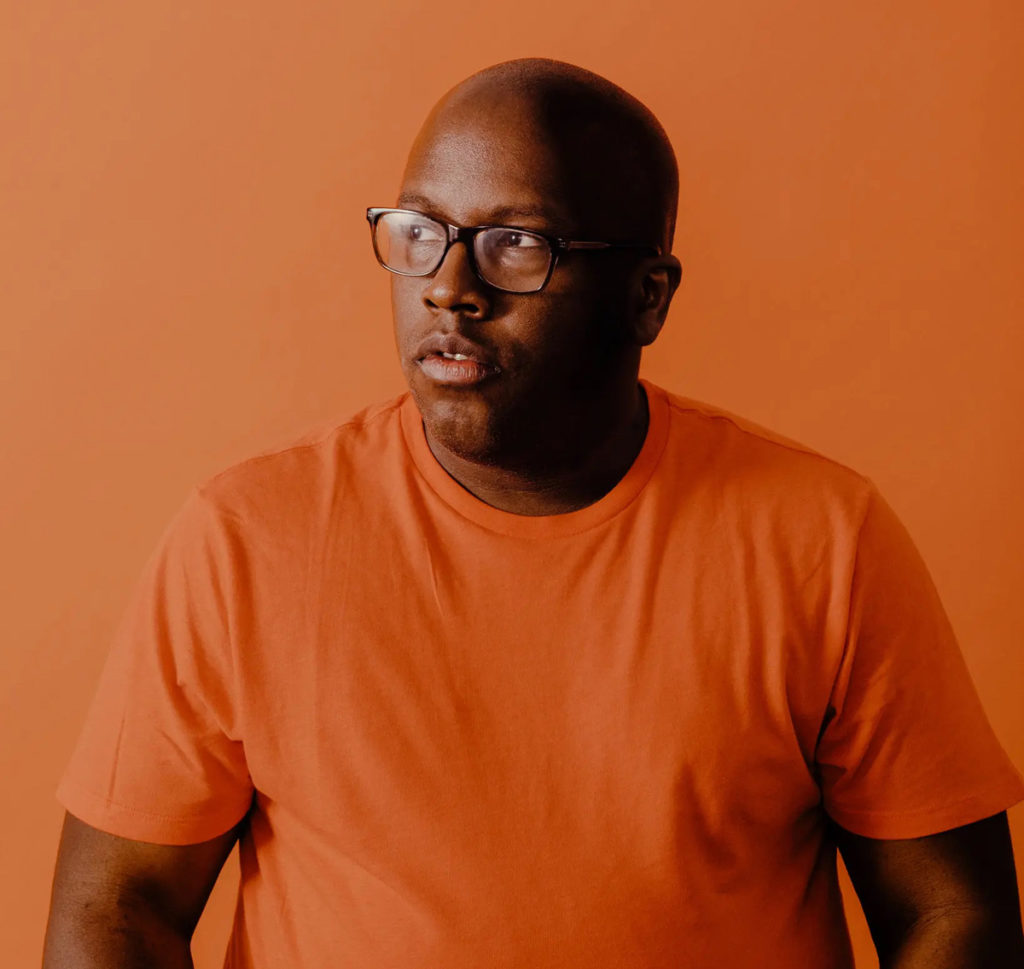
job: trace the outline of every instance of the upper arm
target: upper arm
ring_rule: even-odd
[[[1020,946],[1024,952],[1016,874],[1006,811],[990,817],[929,836],[901,839],[878,839],[857,835],[831,821],[832,833],[858,896],[878,952],[890,952],[916,922],[944,914],[968,915],[985,923],[1011,946]]]
[[[191,936],[219,873],[238,836],[241,822],[222,834],[200,843],[181,845],[166,845],[123,838],[100,830],[66,812],[59,842],[51,899],[50,922],[56,923],[63,919],[72,919],[87,906],[93,910],[128,900],[143,903],[186,940]]]

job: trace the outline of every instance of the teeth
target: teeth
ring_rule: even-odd
[[[457,354],[446,353],[448,352],[442,352],[442,356],[449,359],[458,360],[466,360],[470,358],[465,355],[456,353]]]

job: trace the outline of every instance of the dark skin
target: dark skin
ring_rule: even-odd
[[[940,833],[911,839],[875,839],[853,834],[829,819],[829,831],[836,842],[860,900],[880,961],[880,969],[1007,969],[1024,966],[1024,942],[1011,837],[1005,811],[985,819]]]
[[[193,969],[189,943],[218,876],[244,825],[244,820],[226,832],[199,844],[165,845],[127,839],[103,831],[66,812],[59,841],[41,969],[103,969],[116,965],[131,969]]]
[[[476,278],[459,243],[432,277],[392,277],[396,341],[403,370],[422,413],[427,440],[440,465],[467,490],[496,508],[522,515],[560,514],[586,506],[607,493],[630,467],[648,429],[646,402],[637,380],[641,349],[657,338],[681,274],[678,259],[621,253],[571,253],[557,268],[545,291],[518,296],[494,291]],[[600,206],[589,205],[574,186],[600,184],[600,146],[560,144],[556,133],[541,126],[529,102],[510,98],[506,78],[491,98],[486,82],[457,88],[436,106],[412,148],[397,206],[419,209],[461,226],[500,222],[574,238],[625,240],[638,234],[629,208],[614,209],[615,187],[632,173],[609,168]],[[1024,965],[1024,948],[1011,843],[1005,814],[920,839],[877,840],[829,825],[862,902],[884,969],[1000,969]],[[90,969],[112,965],[183,969],[193,966],[188,944],[213,885],[245,822],[210,840],[194,845],[156,845],[106,834],[67,813],[60,839],[42,969]],[[416,359],[415,347],[433,332],[459,332],[485,347],[503,366],[499,379],[469,389],[432,386]],[[511,217],[501,209],[534,210],[534,214]],[[573,179],[581,164],[588,166],[588,179]]]

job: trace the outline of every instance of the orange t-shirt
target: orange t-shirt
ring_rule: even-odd
[[[1024,784],[986,718],[932,580],[908,533],[868,477],[735,414],[643,381],[651,416],[645,444],[627,474],[599,501],[571,513],[539,517],[513,515],[479,501],[446,473],[430,452],[414,400],[408,393],[222,470],[191,490],[150,557],[120,625],[80,738],[56,794],[67,810],[95,827],[132,839],[180,845],[210,839],[249,814],[240,842],[241,884],[226,964],[229,969],[319,969],[333,965],[386,969],[697,969],[842,969],[853,965],[831,843],[823,835],[824,811],[853,832],[877,838],[921,837],[993,815],[1024,799]]]

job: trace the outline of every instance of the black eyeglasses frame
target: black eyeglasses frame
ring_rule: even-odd
[[[659,256],[663,255],[661,246],[649,243],[633,242],[618,243],[614,242],[585,240],[573,240],[541,232],[535,229],[511,225],[484,225],[461,227],[417,210],[381,207],[369,207],[366,211],[374,254],[379,264],[388,271],[398,275],[418,277],[430,276],[441,266],[451,246],[457,242],[464,241],[472,271],[484,284],[497,290],[521,295],[541,291],[547,285],[562,254],[570,250],[601,250],[613,248],[641,248],[649,250]],[[538,287],[531,290],[511,290],[495,285],[484,278],[477,267],[473,241],[478,232],[493,228],[499,228],[528,233],[543,239],[548,243],[551,253],[546,275]],[[393,269],[384,262],[377,247],[376,234],[376,225],[379,218],[386,213],[398,213],[419,216],[430,220],[446,228],[447,234],[446,244],[435,266],[428,271],[419,273],[408,273]]]

